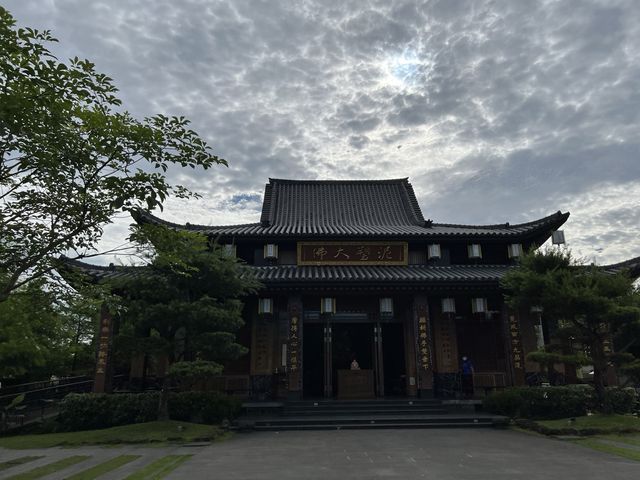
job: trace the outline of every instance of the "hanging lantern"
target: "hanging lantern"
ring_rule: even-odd
[[[258,309],[258,313],[261,314],[272,314],[273,312],[273,300],[270,298],[260,298],[259,300]]]
[[[477,313],[483,313],[487,312],[487,299],[485,298],[473,298],[472,301],[472,311],[474,314]]]
[[[380,313],[383,314],[393,314],[393,299],[391,298],[380,298]]]
[[[323,297],[325,298],[321,298],[321,313],[324,314],[334,314],[336,311],[336,299],[331,297]]]
[[[445,313],[456,313],[456,309],[455,300],[454,298],[443,298],[442,301],[442,312]]]

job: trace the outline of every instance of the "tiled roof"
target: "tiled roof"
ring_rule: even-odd
[[[260,223],[224,226],[180,225],[164,221],[146,212],[140,211],[134,215],[136,221],[160,224],[173,228],[197,231],[216,236],[267,237],[494,237],[539,237],[543,241],[567,220],[569,213],[558,212],[545,218],[517,225],[502,224],[492,225],[463,225],[436,223],[425,221],[409,179],[358,181],[306,181],[271,179],[266,186]]]
[[[73,275],[77,273],[87,276],[94,282],[100,283],[135,277],[144,273],[145,267],[131,266],[124,266],[111,264],[107,266],[96,265],[77,260],[73,260],[65,257],[61,257],[58,262],[60,266],[56,270],[68,281],[73,284]]]
[[[271,179],[266,187],[261,224],[266,227],[274,227],[294,233],[329,233],[334,231],[375,227],[424,227],[425,221],[410,183],[406,179],[367,181],[306,181]]]
[[[257,279],[267,286],[294,284],[298,286],[313,284],[333,285],[366,284],[384,284],[389,287],[396,284],[429,285],[436,285],[492,283],[498,284],[507,271],[515,267],[506,265],[458,265],[438,266],[430,265],[384,266],[367,265],[359,266],[316,266],[275,265],[271,266],[248,266],[247,269],[253,273]],[[118,266],[98,266],[75,260],[61,259],[67,271],[71,268],[88,276],[97,282],[107,282],[144,274],[144,267]],[[600,267],[606,272],[615,273],[625,270],[629,271],[633,278],[640,278],[640,257],[628,261]],[[68,276],[62,271],[63,277]]]
[[[311,283],[332,283],[336,284],[384,282],[388,284],[399,283],[421,283],[498,282],[510,267],[505,265],[476,265],[434,266],[422,265],[400,266],[313,266],[275,265],[273,266],[248,266],[247,270],[252,272],[256,278],[267,286],[292,282],[301,285]],[[88,276],[98,283],[117,280],[143,274],[145,267],[118,266],[98,266],[75,260],[61,259],[67,270],[71,269]]]
[[[401,283],[418,283],[425,284],[438,283],[479,282],[498,282],[511,267],[506,265],[478,265],[474,266],[464,265],[440,266],[417,265],[405,266],[311,266],[277,265],[255,267],[251,268],[257,279],[268,285],[293,282],[299,285],[307,283],[355,283],[362,282],[371,283],[382,282],[386,284]]]
[[[636,279],[640,277],[640,257],[636,257],[626,261],[614,264],[606,265],[599,267],[607,272],[612,274],[619,273],[625,271],[633,278]]]

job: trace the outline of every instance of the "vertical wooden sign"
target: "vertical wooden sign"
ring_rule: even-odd
[[[509,341],[511,352],[513,371],[513,379],[514,385],[524,385],[525,381],[525,362],[520,331],[519,318],[513,313],[508,313],[508,319]]]
[[[273,372],[273,355],[274,333],[274,323],[272,319],[264,316],[259,316],[255,321],[252,331],[252,356],[251,375],[271,375]]]
[[[98,337],[96,360],[96,365],[93,388],[93,393],[103,393],[111,391],[111,350],[113,331],[113,318],[106,305],[103,304],[101,308]]]
[[[416,300],[414,306],[415,326],[417,349],[416,347],[417,356],[418,378],[418,389],[423,390],[432,391],[433,387],[433,377],[431,341],[428,312],[428,308],[426,299]]]
[[[302,389],[302,342],[301,301],[290,301],[288,310],[289,314],[289,323],[287,361],[288,375],[289,391],[299,393]]]
[[[438,373],[457,373],[459,370],[458,363],[457,342],[455,321],[451,313],[442,313],[436,320],[433,325],[434,329],[434,341],[436,353],[436,368]]]

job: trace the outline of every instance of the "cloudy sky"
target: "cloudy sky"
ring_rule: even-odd
[[[258,222],[263,188],[269,177],[307,179],[361,179],[410,177],[425,216],[439,222],[473,223],[524,222],[561,210],[573,214],[564,229],[570,246],[581,255],[599,263],[617,262],[640,254],[640,11],[638,0],[470,1],[442,0],[421,1],[131,0],[6,0],[1,3],[12,12],[20,25],[51,29],[60,42],[54,50],[62,59],[77,55],[93,60],[99,70],[113,77],[126,107],[138,117],[159,113],[186,116],[231,167],[205,172],[177,172],[173,177],[204,196],[187,204],[170,201],[161,216],[171,221],[210,224]],[[105,246],[122,242],[130,219],[120,219],[106,232]]]

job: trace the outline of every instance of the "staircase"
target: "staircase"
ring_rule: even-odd
[[[245,414],[237,420],[236,428],[240,430],[278,431],[289,430],[327,430],[350,429],[413,428],[470,428],[504,426],[508,422],[505,417],[472,412],[466,412],[459,409],[449,410],[439,399],[380,399],[376,400],[329,400],[259,403],[244,403]]]

